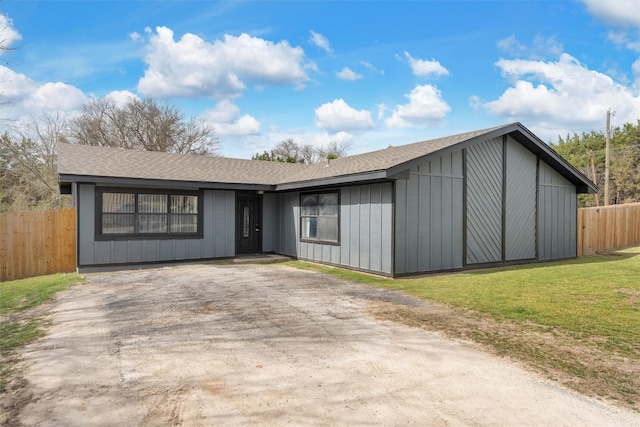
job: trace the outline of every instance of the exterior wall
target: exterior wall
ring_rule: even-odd
[[[115,264],[203,259],[235,256],[235,197],[233,191],[205,191],[203,201],[203,239],[126,240],[122,241],[95,241],[95,185],[78,184],[78,263],[79,267]]]
[[[539,226],[538,241],[538,256],[540,260],[544,260],[577,257],[577,242],[576,238],[577,228],[577,205],[576,188],[569,182],[544,162],[540,162],[539,173],[539,199],[538,222]]]
[[[480,143],[468,148],[466,154],[467,185],[466,232],[466,264],[473,264],[490,263],[502,261],[503,255],[502,227],[503,221],[503,147],[502,138],[497,138]]]
[[[536,259],[536,212],[537,190],[536,186],[537,174],[537,156],[509,137],[506,148],[506,186],[505,209],[505,261]]]
[[[457,269],[463,267],[463,158],[461,150],[424,163],[411,169],[409,179],[396,181],[395,250],[395,274],[402,274]]]
[[[261,226],[262,234],[262,251],[267,252],[275,252],[277,245],[278,226],[277,222],[278,212],[278,195],[274,193],[265,193],[262,199],[262,222]]]
[[[510,137],[500,137],[467,147],[464,155],[459,151],[424,163],[411,169],[408,180],[397,180],[395,186],[395,274],[408,274],[452,270],[468,267],[532,260],[546,260],[576,256],[576,188],[522,145]]]
[[[305,242],[299,241],[299,215],[300,193],[296,192],[281,194],[280,199],[279,223],[277,227],[279,238],[277,252],[302,259],[386,274],[392,274],[392,213],[393,183],[388,183],[364,185],[340,188],[340,244]]]

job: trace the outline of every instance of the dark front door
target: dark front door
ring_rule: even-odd
[[[255,254],[260,252],[261,242],[261,229],[260,196],[254,195],[246,195],[238,194],[236,198],[236,254]]]

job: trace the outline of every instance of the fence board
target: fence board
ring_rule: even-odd
[[[640,203],[629,204],[600,207],[580,208],[578,212],[578,255],[593,255],[640,244]]]
[[[38,211],[7,213],[0,214],[0,281],[31,277],[59,272],[71,272],[76,270],[76,243],[75,239],[76,219],[75,209],[69,208],[49,211]]]

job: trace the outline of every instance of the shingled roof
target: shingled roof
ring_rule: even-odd
[[[509,134],[549,164],[577,187],[579,192],[595,192],[597,187],[521,124],[515,123],[406,145],[397,146],[362,154],[335,159],[327,163],[308,165],[214,157],[187,155],[64,144],[59,145],[58,162],[58,172],[61,182],[96,182],[107,183],[148,184],[163,182],[167,185],[196,185],[201,188],[216,188],[285,190],[368,181],[391,179],[432,155],[442,155],[449,151],[462,149],[472,144],[499,136]]]
[[[121,180],[165,181],[191,183],[206,187],[218,184],[238,184],[264,186],[273,186],[310,165],[203,156],[195,155],[183,155],[167,153],[70,144],[60,144],[58,148],[58,172],[61,181],[113,182]]]

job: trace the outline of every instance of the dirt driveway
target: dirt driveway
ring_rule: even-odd
[[[523,370],[512,363],[434,333],[372,318],[367,311],[368,305],[378,300],[413,305],[422,303],[393,292],[345,282],[317,273],[297,270],[281,265],[183,265],[156,269],[87,275],[88,283],[63,292],[53,305],[53,324],[48,335],[23,351],[25,375],[33,400],[19,412],[19,419],[26,426],[101,426],[332,425],[545,425],[589,426],[640,425],[639,415],[570,392]]]

